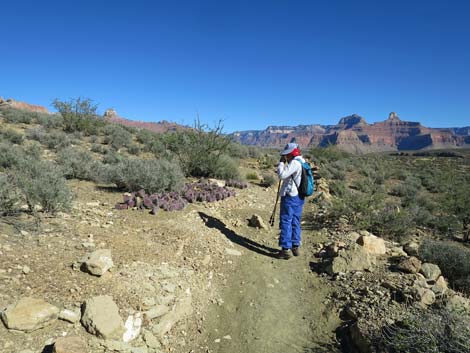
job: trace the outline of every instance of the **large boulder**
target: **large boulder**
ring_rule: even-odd
[[[117,306],[114,302],[112,296],[99,296],[86,300],[82,306],[82,315],[81,322],[88,332],[104,339],[121,339],[125,330],[123,321],[119,314],[119,310]]]
[[[83,260],[83,269],[93,275],[97,276],[101,276],[107,271],[114,265],[111,256],[111,251],[108,249],[101,249],[96,251],[86,256]]]
[[[29,297],[25,297],[16,303],[8,307],[1,313],[1,317],[5,325],[8,329],[29,332],[39,329],[49,324],[58,318],[60,309],[53,305],[48,303],[43,300]]]
[[[362,235],[358,238],[357,243],[363,247],[366,252],[375,255],[383,255],[386,253],[386,249],[384,240],[371,234],[367,235]]]
[[[63,337],[58,337],[53,347],[53,353],[88,353],[87,343],[80,337],[76,336],[67,336]]]
[[[346,273],[352,271],[357,271],[372,270],[374,265],[374,260],[361,246],[357,245],[353,245],[350,249],[343,249],[339,250],[337,257],[332,258],[330,263],[326,266],[325,270],[328,274],[332,275],[340,273]]]

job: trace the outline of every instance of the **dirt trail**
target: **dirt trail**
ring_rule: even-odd
[[[258,353],[295,352],[335,352],[334,339],[334,330],[340,325],[336,312],[323,304],[329,291],[320,277],[311,271],[309,263],[313,255],[313,245],[318,239],[313,232],[304,231],[302,252],[301,256],[292,258],[286,261],[273,258],[273,254],[277,247],[277,230],[273,228],[265,232],[254,232],[249,235],[240,235],[226,228],[214,218],[205,218],[206,226],[217,228],[235,244],[235,248],[243,252],[239,264],[229,278],[218,303],[211,308],[207,314],[203,330],[203,337],[196,351],[209,352],[254,352]]]

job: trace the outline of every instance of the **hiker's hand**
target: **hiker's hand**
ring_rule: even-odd
[[[280,162],[285,163],[286,161],[286,157],[285,156],[281,156],[279,163]]]

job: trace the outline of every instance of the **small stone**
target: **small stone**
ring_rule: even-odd
[[[230,335],[225,335],[227,336],[223,336],[223,339],[230,340],[232,339]]]
[[[88,351],[87,345],[85,341],[81,337],[75,336],[66,336],[57,338],[53,347],[53,353],[87,353]]]
[[[421,261],[417,258],[413,256],[404,259],[397,265],[397,269],[403,272],[410,273],[418,273],[421,267]]]
[[[1,314],[1,318],[8,329],[29,332],[39,329],[49,324],[53,321],[57,319],[60,309],[48,303],[41,299],[37,299],[29,297],[25,297],[15,304],[8,307]]]
[[[152,332],[145,330],[143,334],[143,339],[149,348],[159,350],[157,349],[161,349],[161,344],[158,339],[154,336]]]
[[[86,300],[82,307],[83,314],[81,320],[84,327],[92,334],[104,339],[122,339],[122,336],[125,330],[123,321],[119,314],[119,310],[117,306],[114,302],[112,296],[99,296]]]
[[[254,227],[260,229],[267,229],[267,227],[263,220],[259,215],[255,214],[250,218],[249,222],[249,226]]]
[[[108,249],[100,249],[90,254],[84,259],[83,264],[86,271],[93,275],[101,276],[107,271],[114,265],[111,256],[111,251]]]
[[[216,343],[220,343],[221,341],[221,339],[219,338],[217,339],[215,339],[214,342]]]
[[[448,288],[447,283],[444,278],[445,277],[439,276],[435,283],[432,287],[431,289],[435,294],[439,296],[444,294],[447,292]]]
[[[80,320],[80,313],[79,309],[73,310],[67,309],[63,309],[59,314],[59,319],[69,322],[73,324],[79,322]]]
[[[225,248],[225,253],[228,255],[237,256],[241,256],[242,254],[241,252],[235,249],[227,248]]]
[[[142,318],[140,313],[135,313],[137,314],[131,315],[129,316],[124,325],[126,330],[123,336],[123,340],[124,342],[128,342],[137,338],[140,333],[140,332],[142,325]]]
[[[31,271],[31,270],[26,264],[24,267],[23,265],[22,271],[25,275],[30,273]]]
[[[403,250],[410,256],[414,256],[417,257],[418,255],[419,244],[413,241],[407,243],[403,246]]]

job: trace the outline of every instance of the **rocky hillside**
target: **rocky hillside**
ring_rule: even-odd
[[[347,151],[356,152],[390,151],[470,147],[470,128],[428,128],[417,122],[402,121],[396,113],[392,112],[386,121],[368,124],[364,118],[355,114],[340,119],[337,125],[270,126],[262,131],[243,131],[233,133],[234,138],[244,144],[271,147],[278,147],[288,143],[293,137],[301,146],[317,146],[322,147],[330,145],[337,145]]]
[[[32,112],[41,113],[48,113],[48,112],[47,108],[43,107],[44,106],[35,105],[23,102],[17,101],[11,98],[7,99],[0,97],[0,107],[11,108],[25,110]]]

